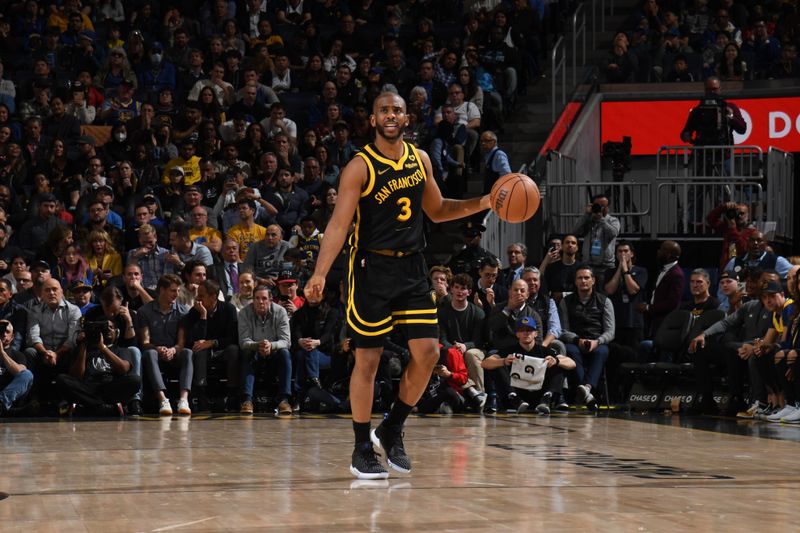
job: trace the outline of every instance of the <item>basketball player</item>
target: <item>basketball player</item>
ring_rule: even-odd
[[[348,258],[346,319],[355,347],[355,364],[349,384],[355,442],[350,471],[359,479],[386,479],[389,473],[377,459],[373,444],[384,451],[389,466],[399,472],[410,473],[411,463],[404,450],[402,429],[406,418],[425,390],[439,354],[437,316],[422,251],[425,245],[423,231],[423,212],[435,223],[461,218],[490,208],[489,196],[463,200],[444,199],[434,179],[428,154],[403,141],[402,131],[407,122],[406,103],[397,94],[384,92],[375,99],[370,122],[376,133],[375,141],[356,154],[342,172],[337,203],[323,240],[314,274],[304,289],[308,298],[321,299],[327,273],[342,247],[350,225],[355,215],[355,230],[349,239],[350,250]],[[399,397],[385,420],[373,431],[370,426],[374,381],[385,339],[395,327],[404,329],[412,357],[401,379]]]

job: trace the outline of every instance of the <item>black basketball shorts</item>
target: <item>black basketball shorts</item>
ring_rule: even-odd
[[[396,328],[401,328],[406,339],[427,338],[438,338],[437,310],[434,295],[429,283],[427,269],[423,255],[419,253],[401,257],[386,256],[363,250],[351,250],[348,259],[348,273],[345,286],[346,296],[346,316],[349,334],[354,341],[355,347],[364,348],[383,347],[385,338]]]

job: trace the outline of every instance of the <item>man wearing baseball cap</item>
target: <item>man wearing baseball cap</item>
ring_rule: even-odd
[[[490,355],[482,362],[481,366],[490,373],[494,380],[498,396],[507,398],[509,404],[516,407],[518,413],[526,412],[530,404],[524,399],[537,400],[536,412],[542,415],[548,415],[550,411],[550,405],[561,391],[565,371],[574,369],[576,365],[572,359],[566,356],[560,355],[553,349],[536,343],[538,325],[534,316],[520,316],[515,323],[515,334],[517,338],[517,345],[502,352]],[[511,387],[511,378],[510,369],[513,362],[518,355],[542,359],[546,362],[547,368],[542,386],[540,391],[526,391]]]
[[[78,281],[69,286],[69,300],[79,308],[82,316],[86,315],[88,311],[97,305],[91,301],[93,288],[82,281]]]
[[[179,156],[168,161],[164,169],[162,176],[162,182],[165,186],[170,184],[170,172],[173,167],[180,167],[184,175],[184,185],[194,185],[201,179],[200,164],[201,158],[195,154],[196,148],[194,142],[187,138],[180,146]]]
[[[726,315],[731,314],[739,309],[743,302],[743,298],[744,294],[740,286],[740,278],[739,273],[733,270],[726,270],[720,275],[719,286],[720,293],[726,297],[720,301],[719,309],[725,311]]]

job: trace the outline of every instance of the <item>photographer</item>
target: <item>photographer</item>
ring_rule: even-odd
[[[119,336],[119,331],[112,320],[102,320],[95,322],[84,321],[78,343],[77,356],[71,366],[68,374],[59,374],[56,379],[56,386],[67,401],[78,403],[98,414],[108,415],[113,414],[124,415],[121,403],[129,401],[138,390],[141,379],[138,375],[129,374],[132,366],[128,359],[128,349],[117,346],[116,342]]]
[[[33,374],[25,365],[25,355],[11,347],[15,337],[13,325],[7,320],[0,320],[0,330],[2,334],[0,346],[0,416],[5,415],[11,408],[15,402],[23,398],[31,388],[33,381]]]
[[[750,220],[749,207],[745,204],[738,204],[734,202],[727,202],[719,205],[708,214],[707,219],[709,225],[718,233],[722,235],[723,239],[722,248],[720,256],[720,267],[722,270],[731,257],[740,257],[748,252],[748,240],[751,234],[757,230]]]
[[[100,305],[89,310],[85,315],[85,322],[94,322],[111,321],[117,331],[116,345],[127,350],[125,356],[131,365],[130,374],[141,377],[141,352],[136,345],[137,339],[134,324],[135,310],[131,309],[128,302],[123,302],[123,295],[119,288],[112,286],[107,286],[100,295],[99,299]],[[140,386],[127,407],[128,415],[137,416],[142,414],[141,402],[142,392],[140,381]],[[138,269],[138,265],[128,265],[134,270]]]
[[[620,222],[616,217],[609,215],[609,198],[604,194],[597,194],[592,197],[590,202],[587,206],[584,214],[571,233],[578,237],[583,237],[583,241],[581,258],[584,263],[591,266],[597,277],[597,287],[602,289],[604,285],[604,275],[606,270],[615,267],[615,249],[616,239],[620,231]]]

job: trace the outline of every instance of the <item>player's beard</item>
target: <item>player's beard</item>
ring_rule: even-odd
[[[402,138],[403,130],[398,123],[396,130],[396,135],[392,136],[387,135],[382,125],[376,123],[376,126],[375,126],[377,134],[387,140],[390,141],[398,140]]]

